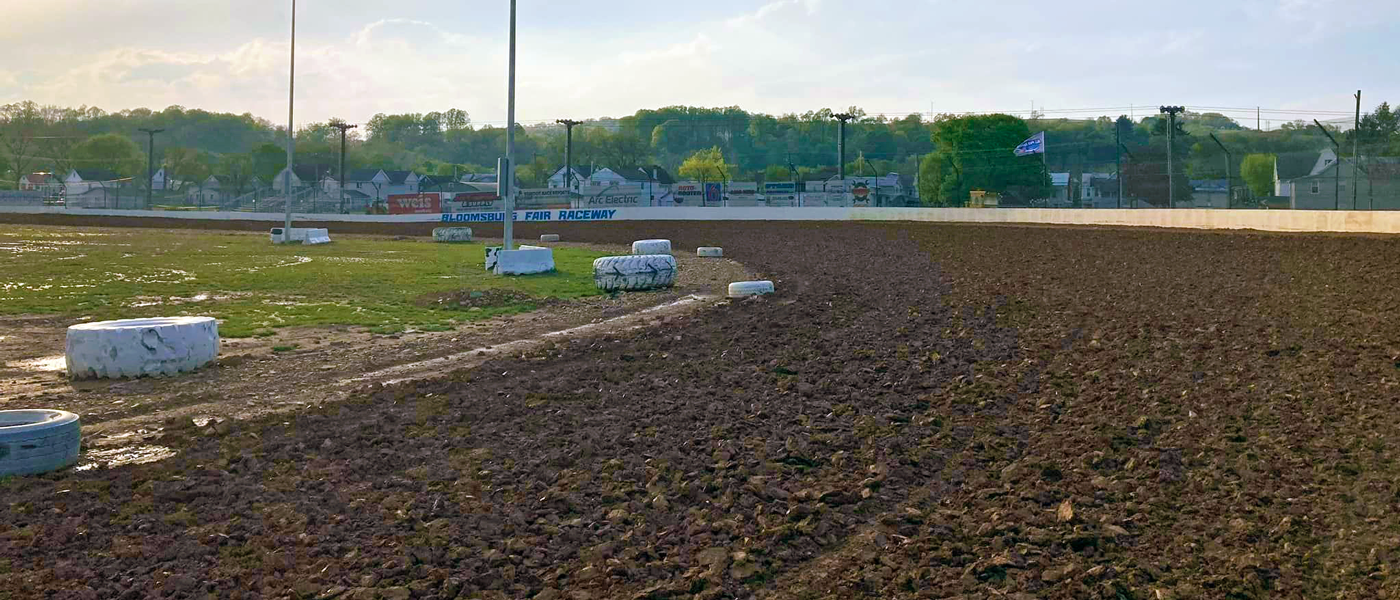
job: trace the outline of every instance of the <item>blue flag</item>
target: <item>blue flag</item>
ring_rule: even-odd
[[[1015,155],[1019,157],[1034,154],[1044,154],[1045,150],[1045,132],[1040,132],[1020,144],[1014,151]]]

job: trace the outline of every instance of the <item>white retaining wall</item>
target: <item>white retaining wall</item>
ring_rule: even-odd
[[[635,208],[524,210],[515,211],[517,222],[549,222],[643,220],[705,220],[838,221],[904,221],[1162,227],[1205,229],[1245,229],[1292,232],[1400,233],[1400,211],[1225,210],[1221,209],[1029,209],[806,207],[800,208],[752,207],[639,207]],[[228,220],[282,222],[284,215],[277,213],[146,211],[89,209],[28,206],[0,206],[0,213],[61,214],[92,216],[151,217],[204,220]],[[295,222],[378,222],[401,223],[423,222],[458,223],[498,223],[504,218],[501,212],[445,214],[389,215],[294,214]]]

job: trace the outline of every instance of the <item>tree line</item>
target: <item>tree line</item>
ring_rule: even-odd
[[[1134,157],[1123,164],[1128,181],[1144,187],[1129,192],[1152,198],[1165,197],[1165,180],[1166,120],[1156,114],[1133,121],[1124,116],[1087,120],[1013,117],[1005,115],[880,115],[852,107],[844,111],[857,117],[846,127],[846,175],[919,174],[926,204],[959,204],[971,189],[1008,192],[1013,196],[1043,194],[1046,172],[1114,172],[1120,141]],[[217,174],[237,187],[269,182],[285,165],[285,129],[250,114],[236,115],[172,106],[160,111],[135,109],[109,113],[94,107],[65,108],[22,102],[0,106],[0,186],[13,187],[22,174],[38,171],[65,173],[72,168],[96,168],[144,181],[147,137],[139,129],[164,129],[156,137],[155,162],[177,180],[196,183]],[[573,130],[573,163],[578,166],[658,165],[683,177],[703,165],[723,164],[721,179],[762,181],[827,178],[837,173],[837,124],[830,109],[774,116],[735,108],[672,107],[640,110],[626,117],[590,119]],[[411,169],[430,176],[490,172],[505,149],[506,129],[489,124],[477,125],[465,110],[377,115],[347,134],[346,168]],[[1270,131],[1249,130],[1220,113],[1184,113],[1173,150],[1180,179],[1225,179],[1227,155],[1207,134],[1213,134],[1230,150],[1229,169],[1236,180],[1248,155],[1319,151],[1331,143],[1311,124],[1291,123]],[[541,186],[565,161],[565,128],[552,123],[516,124],[517,175],[527,187]],[[296,164],[337,167],[340,157],[340,132],[333,121],[303,126],[296,135]],[[1400,154],[1396,114],[1384,103],[1364,118],[1360,130],[1364,153]],[[1037,131],[1047,132],[1046,157],[1013,157],[1010,149]]]

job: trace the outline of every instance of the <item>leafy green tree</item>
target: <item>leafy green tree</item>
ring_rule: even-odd
[[[89,168],[106,169],[122,177],[132,177],[144,172],[146,164],[146,157],[139,146],[129,137],[116,134],[102,134],[87,139],[73,148],[73,160],[80,168]]]
[[[998,193],[1012,192],[1040,196],[1048,195],[1050,182],[1038,156],[1017,157],[1012,150],[1031,135],[1027,122],[1009,115],[996,114],[940,118],[935,125],[933,140],[937,150],[927,158],[920,172],[920,193],[925,203],[943,206],[961,206],[968,200],[970,191],[975,189]]]
[[[164,163],[168,176],[177,183],[171,188],[178,192],[192,186],[198,187],[211,175],[212,169],[207,156],[202,156],[198,150],[190,148],[168,148],[164,154]]]
[[[784,182],[791,181],[793,176],[792,172],[788,167],[780,165],[770,165],[763,171],[763,182]]]
[[[252,190],[251,181],[253,174],[253,165],[252,156],[245,154],[230,154],[224,156],[219,160],[216,171],[218,175],[225,178],[226,189],[224,191],[236,196],[240,196]]]
[[[254,148],[250,155],[253,175],[261,180],[262,184],[271,186],[280,189],[283,184],[274,180],[277,176],[286,166],[286,152],[284,148],[272,143],[265,143]]]
[[[695,180],[728,181],[734,166],[726,162],[721,150],[717,147],[706,150],[702,150],[693,154],[682,163],[677,172],[682,178]]]
[[[1255,197],[1269,196],[1273,194],[1274,172],[1276,156],[1272,154],[1248,154],[1243,159],[1241,169],[1241,176]]]

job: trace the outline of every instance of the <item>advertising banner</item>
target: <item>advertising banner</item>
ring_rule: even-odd
[[[723,186],[721,183],[704,183],[704,206],[724,206]]]
[[[673,187],[674,201],[677,206],[703,206],[703,200],[702,190],[698,182],[679,182]]]
[[[442,212],[440,193],[418,193],[412,194],[391,195],[387,197],[389,214],[433,214]]]
[[[798,198],[797,193],[797,184],[794,182],[771,182],[763,184],[763,191],[764,203],[768,206],[796,206]]]
[[[475,211],[498,209],[502,208],[502,203],[495,192],[466,192],[468,193],[445,194],[448,198],[443,202],[442,212],[449,213],[476,212]]]
[[[758,195],[758,184],[755,182],[731,182],[728,187],[728,206],[764,206],[763,198]]]
[[[569,191],[565,189],[542,188],[544,189],[521,189],[516,192],[516,207],[520,209],[549,209],[568,208],[572,207],[572,200]]]
[[[649,196],[644,197],[640,186],[615,186],[598,191],[593,194],[583,194],[579,199],[579,208],[601,208],[649,206],[651,200]]]

